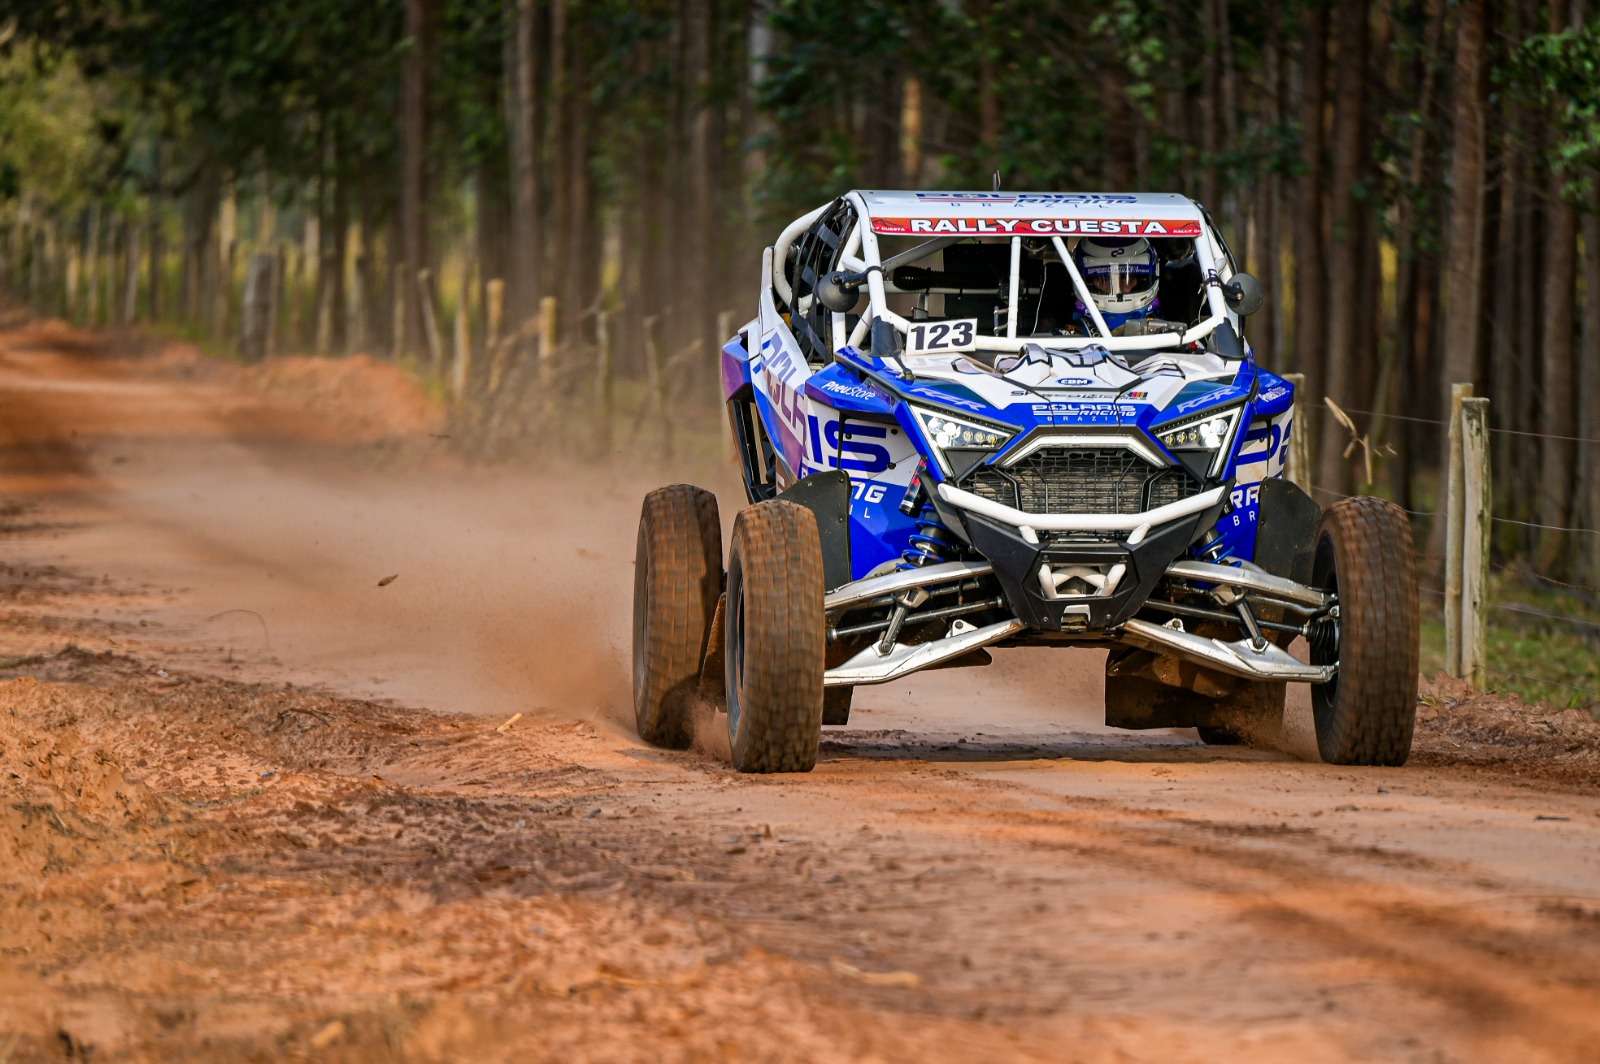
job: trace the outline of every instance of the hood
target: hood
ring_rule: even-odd
[[[1209,353],[1182,354],[1109,351],[1099,348],[1060,352],[1029,343],[1021,354],[1000,356],[992,367],[969,355],[956,355],[940,360],[918,359],[916,381],[904,381],[887,372],[879,375],[888,388],[911,402],[923,402],[1025,430],[1041,425],[1104,426],[1149,428],[1180,416],[1248,396],[1254,370],[1249,363],[1231,362]]]

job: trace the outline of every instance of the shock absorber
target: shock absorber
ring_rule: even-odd
[[[1216,564],[1220,564],[1233,554],[1232,548],[1227,546],[1226,541],[1213,530],[1207,533],[1203,543],[1196,551],[1201,560]]]
[[[898,568],[902,570],[914,569],[944,561],[954,546],[953,534],[940,520],[932,502],[923,505],[915,520],[917,530],[910,536],[908,549],[902,552],[902,560]]]

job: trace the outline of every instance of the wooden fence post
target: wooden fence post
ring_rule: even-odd
[[[453,363],[451,375],[451,391],[453,400],[460,403],[465,397],[471,374],[472,351],[470,335],[469,300],[470,284],[466,282],[470,274],[468,270],[457,305],[453,325]]]
[[[209,294],[211,298],[210,315],[210,330],[213,337],[220,339],[226,336],[228,329],[229,307],[234,270],[235,243],[231,241],[224,245],[218,238],[213,240],[213,253],[214,259],[213,278]]]
[[[241,357],[248,362],[261,362],[268,354],[273,295],[274,257],[266,252],[251,255],[248,260],[240,315],[239,350]]]
[[[393,269],[393,281],[392,332],[391,359],[401,361],[407,353],[406,320],[406,276],[408,272],[404,263],[396,263]]]
[[[713,390],[714,408],[720,415],[725,411],[726,399],[723,390],[721,347],[733,338],[735,311],[725,310],[717,314],[717,349],[715,357],[713,377]],[[720,442],[719,452],[724,464],[731,464],[736,457],[731,433],[726,426],[716,423],[724,419],[720,416],[713,422]]]
[[[134,325],[139,316],[139,289],[141,258],[140,249],[140,225],[134,220],[130,219],[125,224],[125,238],[124,283],[122,323],[126,326]]]
[[[673,452],[672,422],[667,413],[669,387],[665,374],[665,363],[661,335],[661,321],[659,315],[649,315],[644,318],[645,349],[648,393],[648,408],[653,414],[664,434],[663,452],[669,458]]]
[[[117,291],[119,278],[119,228],[114,218],[105,223],[103,258],[103,287],[104,324],[109,328],[115,328],[119,322],[117,299]]]
[[[1311,493],[1309,448],[1310,428],[1301,418],[1309,403],[1304,393],[1305,375],[1300,373],[1287,373],[1282,377],[1294,387],[1295,416],[1292,421],[1286,461],[1285,477],[1309,494]]]
[[[664,360],[661,336],[661,323],[659,315],[649,315],[644,318],[645,348],[649,407],[658,416],[664,414],[666,408],[667,388],[664,372]]]
[[[1466,517],[1462,448],[1462,401],[1472,396],[1472,383],[1456,383],[1451,386],[1451,408],[1448,436],[1448,463],[1446,493],[1445,624],[1446,631],[1445,670],[1451,677],[1464,678],[1462,640],[1462,586],[1464,533]]]
[[[610,313],[603,308],[598,311],[596,321],[597,356],[596,365],[596,400],[599,412],[598,444],[602,454],[610,454],[614,412],[614,357]]]
[[[90,210],[82,269],[85,300],[82,324],[91,327],[98,323],[99,307],[100,216],[99,205],[93,205]]]
[[[1492,529],[1492,474],[1488,430],[1489,399],[1483,398],[1463,398],[1460,408],[1463,484],[1462,570],[1461,575],[1461,674],[1476,688],[1486,687],[1487,649],[1487,621],[1489,558]]]
[[[278,355],[282,348],[282,320],[287,290],[287,267],[288,263],[287,244],[280,242],[274,256],[272,298],[268,324],[266,357],[270,358]]]
[[[430,373],[436,376],[441,372],[443,361],[443,345],[438,326],[432,283],[432,271],[425,267],[416,273],[417,294],[425,338],[428,349]]]
[[[556,296],[545,296],[540,299],[538,330],[539,341],[538,360],[538,375],[542,385],[548,385],[553,378],[554,368],[558,342],[558,302]]]
[[[500,278],[493,278],[488,280],[485,286],[485,333],[484,348],[485,352],[491,352],[499,345],[502,335],[504,311],[504,295],[505,281]]]

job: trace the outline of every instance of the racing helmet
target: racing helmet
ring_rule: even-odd
[[[1091,296],[1109,328],[1116,329],[1130,319],[1142,319],[1151,316],[1158,306],[1157,296],[1160,274],[1160,262],[1149,241],[1142,237],[1086,237],[1079,240],[1074,252],[1074,260]],[[1087,308],[1079,303],[1080,313],[1087,315]]]

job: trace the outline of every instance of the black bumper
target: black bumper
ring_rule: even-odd
[[[1136,545],[1113,541],[1090,543],[1028,543],[1017,529],[964,510],[960,517],[973,547],[988,559],[1016,616],[1031,627],[1046,631],[1106,630],[1124,623],[1146,602],[1169,565],[1183,554],[1196,537],[1203,517],[1213,517],[1214,513],[1194,514],[1162,526]],[[1038,576],[1042,563],[1107,565],[1124,564],[1128,567],[1114,592],[1108,596],[1046,598]]]

